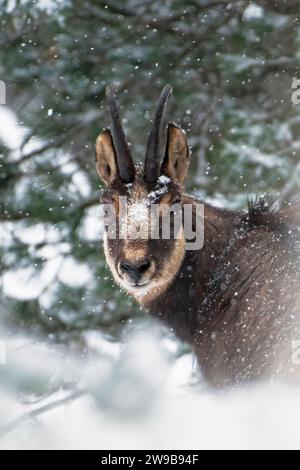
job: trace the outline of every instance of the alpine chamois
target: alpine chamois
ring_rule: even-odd
[[[190,153],[185,132],[172,122],[165,128],[165,111],[172,89],[168,84],[161,94],[147,142],[144,167],[135,166],[123,129],[113,88],[109,86],[105,92],[112,120],[112,133],[106,129],[96,140],[96,163],[97,171],[105,185],[101,200],[104,205],[112,205],[118,222],[114,237],[105,236],[104,247],[107,262],[117,283],[137,300],[139,304],[174,331],[178,337],[192,345],[204,376],[214,386],[221,387],[267,377],[281,377],[292,379],[300,376],[294,350],[300,339],[300,290],[299,246],[300,204],[286,204],[283,209],[265,197],[249,203],[248,210],[235,212],[212,207],[184,193],[184,184],[189,165]],[[120,227],[125,224],[130,232],[146,220],[153,202],[162,207],[176,205],[184,210],[187,204],[194,208],[200,203],[205,208],[201,217],[193,210],[193,224],[202,223],[204,227],[204,242],[201,249],[186,249],[184,218],[176,229],[172,223],[171,237],[120,237]],[[105,210],[106,226],[110,223],[111,214]],[[127,203],[126,219],[122,208],[124,199]],[[165,154],[161,162],[162,149]]]

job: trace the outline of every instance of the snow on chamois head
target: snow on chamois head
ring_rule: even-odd
[[[188,170],[190,154],[185,132],[172,122],[165,128],[165,119],[166,107],[172,92],[172,87],[166,84],[159,99],[146,146],[144,167],[135,166],[123,129],[113,88],[109,86],[106,90],[107,103],[112,119],[112,132],[108,129],[99,135],[96,142],[96,165],[97,171],[105,186],[101,199],[104,209],[106,227],[114,227],[113,234],[107,230],[104,240],[106,259],[115,279],[121,287],[133,295],[142,303],[157,296],[166,289],[178,272],[185,254],[185,241],[182,217],[175,217],[182,209],[184,183]],[[163,233],[166,220],[169,228],[169,234]]]

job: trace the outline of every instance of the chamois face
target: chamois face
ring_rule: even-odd
[[[165,156],[161,165],[159,155],[153,154],[150,161],[159,163],[159,168],[150,165],[148,152],[148,167],[134,167],[131,157],[121,161],[118,152],[117,138],[107,130],[100,134],[96,143],[96,165],[98,173],[106,186],[101,196],[106,230],[104,241],[106,260],[118,284],[140,302],[145,304],[155,298],[167,288],[177,274],[185,255],[185,241],[181,213],[182,208],[183,186],[189,163],[189,151],[185,134],[180,128],[173,124],[168,124],[167,141]],[[148,143],[153,138],[150,133]],[[160,147],[154,145],[154,149]],[[124,156],[124,146],[122,150]]]
[[[173,212],[180,213],[182,196],[180,186],[165,176],[161,176],[155,184],[147,184],[141,176],[137,176],[134,182],[126,185],[118,183],[110,185],[102,194],[101,201],[103,205],[105,222],[106,226],[112,225],[114,229],[110,235],[109,226],[105,234],[104,245],[106,259],[115,279],[119,285],[142,302],[156,296],[166,288],[179,270],[185,251],[185,243],[182,224],[182,217],[180,225],[174,223]],[[170,234],[162,234],[163,223],[170,228]]]

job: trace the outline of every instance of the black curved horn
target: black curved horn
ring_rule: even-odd
[[[162,144],[164,127],[165,115],[166,107],[172,92],[172,85],[166,85],[161,93],[155,113],[153,124],[152,128],[149,134],[146,148],[145,159],[144,173],[145,179],[148,183],[154,183],[158,179],[160,172],[160,164],[162,155],[161,154],[162,150],[161,148]]]
[[[121,180],[125,183],[130,183],[134,180],[135,176],[135,169],[132,156],[128,145],[122,125],[116,100],[115,95],[114,87],[110,85],[106,87],[106,94],[107,104],[111,114],[112,122],[112,128],[113,140],[116,152],[117,160],[118,167]]]

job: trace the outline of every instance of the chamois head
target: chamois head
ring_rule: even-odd
[[[109,86],[106,90],[107,103],[112,119],[112,132],[108,129],[99,135],[96,142],[96,163],[97,171],[105,186],[101,199],[104,208],[105,226],[112,225],[112,217],[114,216],[114,236],[105,235],[104,244],[106,259],[115,279],[121,287],[136,297],[141,303],[145,303],[163,292],[176,276],[184,257],[185,249],[185,242],[182,219],[180,217],[180,224],[175,224],[171,216],[169,238],[162,235],[163,215],[172,207],[181,209],[184,183],[189,163],[189,150],[185,133],[179,127],[172,123],[165,127],[165,118],[166,106],[172,92],[172,87],[166,84],[160,96],[146,147],[144,166],[135,166],[123,129],[113,88]],[[165,129],[167,133],[165,149],[163,147]]]

